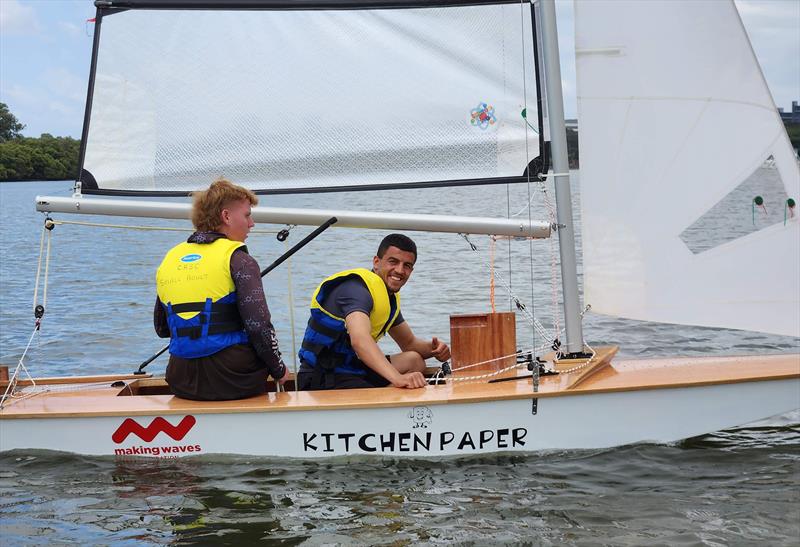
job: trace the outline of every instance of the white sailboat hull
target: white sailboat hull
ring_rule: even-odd
[[[333,409],[326,401],[334,394],[284,393],[237,402],[209,403],[180,401],[168,396],[146,396],[153,403],[163,400],[161,411],[146,413],[131,407],[103,416],[15,417],[4,412],[0,418],[0,450],[43,449],[125,458],[151,457],[168,458],[214,454],[234,454],[304,458],[321,458],[355,455],[401,457],[467,456],[474,454],[603,448],[642,442],[665,443],[744,424],[800,408],[800,373],[767,380],[739,380],[729,383],[690,385],[601,391],[603,383],[619,374],[612,368],[609,373],[587,381],[588,386],[570,391],[552,391],[545,382],[537,396],[537,414],[532,414],[533,398],[530,379],[498,384],[463,386],[432,386],[418,393],[389,389],[362,390],[356,402],[341,401]],[[684,381],[687,367],[676,366],[673,371]],[[135,397],[114,397],[126,401]]]

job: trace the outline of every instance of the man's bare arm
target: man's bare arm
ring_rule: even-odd
[[[424,387],[426,383],[424,376],[419,372],[400,373],[386,358],[378,345],[371,336],[371,325],[368,315],[362,312],[353,312],[347,315],[345,321],[351,344],[359,359],[371,369],[397,387],[416,388]]]
[[[450,350],[448,345],[435,337],[431,340],[422,339],[415,336],[407,322],[404,322],[399,325],[393,327],[389,330],[389,334],[395,341],[402,351],[414,351],[420,354],[423,359],[434,357],[441,362],[447,361],[450,357]]]

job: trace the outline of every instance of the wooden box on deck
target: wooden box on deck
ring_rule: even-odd
[[[515,364],[516,342],[515,313],[511,312],[450,315],[451,358],[453,374],[457,376],[470,376],[495,372]],[[497,359],[505,356],[509,356],[502,359]]]

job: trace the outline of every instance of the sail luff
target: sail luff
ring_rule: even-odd
[[[98,7],[94,21],[94,28],[93,41],[90,65],[89,78],[87,85],[87,94],[85,103],[84,118],[82,128],[82,133],[79,152],[78,171],[76,174],[76,181],[82,181],[83,168],[86,154],[91,115],[92,99],[94,95],[95,76],[96,72],[99,46],[100,30],[102,19],[101,9]]]
[[[318,226],[332,216],[338,217],[337,227],[397,230],[496,235],[516,237],[546,238],[550,236],[550,223],[545,221],[530,221],[524,218],[511,219],[480,217],[372,212],[263,207],[252,208],[253,220],[258,223]],[[189,219],[191,215],[191,203],[98,199],[76,197],[36,196],[36,208],[39,212],[175,219]]]

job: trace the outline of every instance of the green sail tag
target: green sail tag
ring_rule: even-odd
[[[755,227],[755,213],[756,207],[762,209],[765,214],[767,213],[766,206],[765,208],[763,196],[758,195],[753,198],[752,203],[752,222]]]

